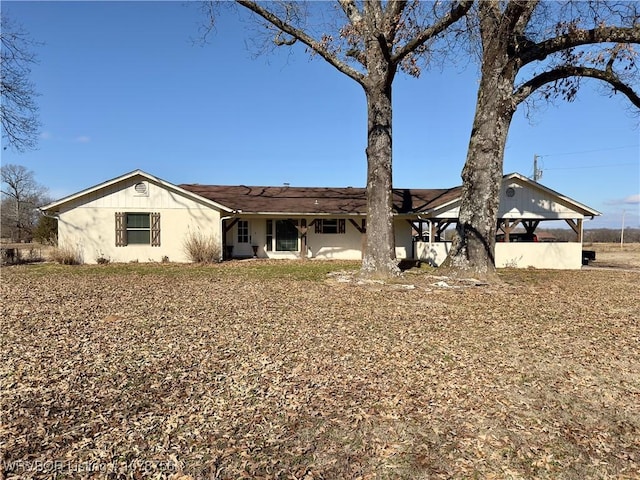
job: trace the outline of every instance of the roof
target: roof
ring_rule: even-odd
[[[331,215],[366,215],[366,190],[362,188],[355,188],[268,186],[235,186],[184,184],[177,186],[140,170],[136,170],[94,186],[41,207],[41,211],[57,212],[63,205],[123,181],[135,178],[143,178],[182,195],[220,210],[232,213],[286,215],[324,214]],[[452,208],[461,200],[462,186],[444,189],[393,189],[393,209],[396,214],[414,215],[422,213],[430,214]],[[598,216],[599,212],[554,191],[517,173],[503,175],[503,182],[515,179],[554,196],[585,216]]]
[[[222,186],[216,185],[182,184],[180,188],[226,206],[235,211],[243,213],[300,214],[314,213],[318,214],[349,215],[366,213],[366,192],[365,188],[297,187],[284,186],[280,187],[266,186]],[[461,186],[449,189],[393,189],[393,211],[399,214],[409,214],[423,212],[443,203],[447,203],[460,196]]]

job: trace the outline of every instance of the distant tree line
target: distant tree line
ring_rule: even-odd
[[[621,229],[597,228],[595,229],[584,229],[584,243],[619,243],[621,240]],[[554,236],[559,241],[575,241],[575,233],[570,229],[544,229],[544,231]],[[640,242],[640,228],[626,228],[624,231],[624,243],[636,243]]]

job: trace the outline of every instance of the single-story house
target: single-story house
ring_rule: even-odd
[[[58,218],[58,245],[71,246],[82,254],[84,263],[94,263],[101,257],[117,262],[166,260],[180,262],[190,261],[184,250],[185,239],[192,233],[202,234],[216,239],[225,258],[276,258],[360,259],[365,244],[366,226],[366,194],[363,188],[323,188],[279,186],[229,186],[190,184],[175,185],[138,169],[41,207],[43,214]],[[516,173],[504,175],[502,182],[498,228],[504,239],[496,245],[496,266],[501,267],[580,268],[582,263],[582,242],[583,220],[600,214],[596,211]],[[397,259],[419,259],[438,266],[446,257],[451,244],[443,238],[443,232],[458,220],[461,186],[447,189],[393,189],[396,251]],[[532,234],[540,223],[549,220],[565,220],[575,232],[575,242],[509,242],[509,235],[516,226]]]

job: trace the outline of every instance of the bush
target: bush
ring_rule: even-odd
[[[78,265],[83,263],[83,258],[81,250],[77,247],[73,247],[68,245],[62,245],[55,248],[52,252],[51,257],[54,262],[64,265]]]
[[[192,262],[199,263],[216,263],[220,261],[221,255],[220,245],[217,237],[210,235],[206,235],[199,231],[195,232],[189,232],[184,241],[184,250],[187,256]]]

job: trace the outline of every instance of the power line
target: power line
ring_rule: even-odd
[[[578,154],[591,153],[618,150],[634,148],[640,148],[640,145],[627,145],[629,146],[611,147],[613,148],[598,149],[579,151],[560,153],[555,153],[549,154],[539,155],[539,157],[560,156],[574,155]]]
[[[582,166],[566,167],[546,168],[543,170],[566,170],[581,169],[598,168],[602,168],[620,166],[637,166],[639,163],[622,163],[618,164],[612,164],[594,165]]]

